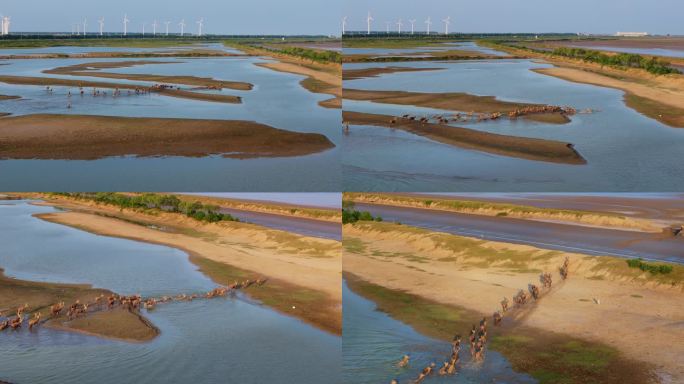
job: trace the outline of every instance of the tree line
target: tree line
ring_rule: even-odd
[[[182,200],[175,195],[148,193],[132,195],[110,192],[98,192],[96,193],[56,193],[59,195],[80,199],[89,200],[104,204],[125,208],[149,209],[182,214],[186,216],[202,222],[239,221],[239,219],[227,214],[219,212],[220,207],[215,205],[203,204],[198,201],[193,202]]]
[[[598,64],[618,67],[637,68],[644,69],[650,73],[658,75],[669,74],[679,74],[681,72],[675,68],[671,68],[670,63],[661,60],[655,57],[644,57],[638,54],[624,53],[608,54],[598,51],[579,48],[559,47],[552,51],[553,55],[561,56],[579,59],[589,62],[599,63]]]

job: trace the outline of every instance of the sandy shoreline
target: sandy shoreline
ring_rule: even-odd
[[[341,333],[341,268],[340,241],[302,236],[245,223],[227,222],[212,224],[203,224],[189,218],[173,214],[161,214],[153,215],[80,201],[60,198],[46,200],[47,204],[64,207],[70,211],[39,215],[42,219],[105,236],[116,237],[173,247],[182,250],[191,256],[190,260],[199,265],[201,270],[220,284],[229,284],[233,282],[233,276],[268,277],[269,283],[249,293],[269,306],[288,315],[296,317],[327,331],[337,334]],[[160,228],[178,228],[172,231],[153,229],[150,224]],[[270,296],[279,298],[274,302]],[[291,303],[297,303],[294,309]]]
[[[570,335],[616,347],[630,359],[645,362],[677,380],[684,378],[684,370],[679,363],[681,349],[671,347],[684,345],[684,330],[677,325],[684,319],[684,308],[676,305],[682,298],[682,281],[673,287],[665,281],[656,281],[646,273],[628,268],[623,260],[543,250],[527,246],[485,241],[384,223],[366,223],[359,225],[347,225],[343,227],[345,244],[344,269],[370,282],[448,304],[456,305],[487,315],[496,310],[502,297],[511,296],[529,283],[537,284],[540,271],[554,272],[554,289],[520,317],[508,320],[515,326],[522,325],[553,332],[560,330]],[[570,278],[562,283],[555,270],[566,255],[570,258]],[[672,279],[681,279],[681,272],[676,272]],[[648,342],[644,343],[644,334],[649,334]],[[600,300],[600,305],[593,303],[594,298]]]
[[[343,111],[343,121],[353,125],[369,125],[400,129],[447,144],[467,149],[471,149],[500,155],[532,160],[575,165],[586,164],[586,160],[568,143],[541,139],[509,136],[502,135],[453,126],[426,123],[422,124],[417,121],[403,119],[390,116]],[[395,124],[390,123],[392,119],[396,120]]]
[[[90,160],[113,156],[133,155],[142,157],[157,156],[179,156],[200,157],[214,154],[235,158],[300,156],[320,152],[335,146],[322,134],[291,132],[248,121],[141,118],[77,115],[27,115],[0,119],[0,158],[29,159],[57,159]]]

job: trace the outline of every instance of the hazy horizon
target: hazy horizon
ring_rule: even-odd
[[[397,2],[396,0],[344,0],[342,13],[347,17],[347,31],[365,31],[367,27],[366,20],[368,10],[373,15],[372,31],[386,31],[386,22],[391,22],[390,31],[397,31],[396,21],[403,19],[403,32],[411,29],[408,19],[415,19],[415,30],[421,32],[426,30],[425,20],[430,16],[432,21],[431,31],[445,32],[442,20],[449,16],[451,17],[449,32],[478,33],[570,33],[613,34],[619,31],[626,32],[645,32],[662,35],[684,35],[684,25],[681,21],[681,16],[684,12],[684,3],[680,0],[658,0],[656,5],[654,0],[574,0],[570,6],[567,1],[553,0],[527,0],[521,1],[499,0],[430,0]]]
[[[192,2],[153,0],[144,1],[120,0],[116,2],[97,2],[82,0],[65,0],[60,2],[45,0],[34,1],[4,0],[0,3],[0,15],[11,16],[11,32],[70,32],[73,25],[87,19],[86,31],[93,34],[99,31],[98,19],[105,17],[104,32],[119,33],[123,31],[123,18],[126,13],[130,21],[128,28],[128,33],[141,33],[142,23],[146,23],[146,33],[152,33],[152,23],[157,20],[157,33],[165,32],[165,21],[170,21],[169,33],[180,33],[179,21],[185,18],[185,34],[196,34],[198,26],[196,22],[203,17],[205,21],[202,34],[254,35],[339,35],[341,30],[340,24],[341,2],[337,1],[329,3],[318,0],[294,0],[285,2],[277,0],[253,0],[246,2],[211,0],[199,0]]]

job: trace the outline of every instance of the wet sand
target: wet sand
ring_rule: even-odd
[[[45,198],[46,204],[66,208],[70,211],[39,216],[43,219],[101,235],[123,238],[168,246],[182,250],[190,255],[190,261],[197,265],[202,271],[219,284],[230,284],[237,280],[260,278],[269,278],[268,283],[248,293],[266,305],[288,315],[297,317],[315,326],[336,334],[341,334],[341,258],[339,241],[303,236],[246,223],[232,222],[202,223],[179,214],[166,213],[148,214],[142,212],[61,197],[36,196]]]
[[[343,93],[343,99],[367,101],[386,104],[406,105],[439,109],[447,111],[453,111],[483,113],[490,113],[499,112],[505,115],[509,112],[526,107],[537,107],[543,105],[539,104],[516,103],[497,100],[495,96],[480,96],[463,93],[426,93],[399,91],[358,90],[344,88]],[[564,124],[571,121],[564,113],[550,113],[529,114],[518,117],[525,119],[552,124]]]
[[[343,121],[353,125],[369,125],[400,129],[447,144],[463,148],[476,150],[500,155],[539,161],[577,165],[586,164],[586,160],[568,143],[541,139],[508,136],[446,125],[430,124],[421,124],[420,122],[383,115],[343,111]],[[396,123],[390,124],[391,119],[396,119]]]
[[[605,256],[595,257],[578,254],[543,250],[528,246],[488,241],[423,230],[405,225],[361,222],[343,227],[345,247],[344,269],[372,283],[447,305],[453,305],[488,316],[498,308],[502,297],[510,297],[529,283],[538,284],[539,273],[546,271],[553,273],[553,290],[543,292],[543,298],[505,316],[502,329],[493,327],[492,348],[502,351],[517,369],[533,373],[546,367],[533,364],[537,356],[525,355],[529,352],[541,355],[557,352],[551,344],[543,342],[527,352],[526,344],[535,337],[543,338],[543,333],[521,332],[522,326],[616,348],[620,354],[606,352],[593,357],[589,361],[606,361],[588,372],[593,376],[583,376],[581,372],[572,372],[577,361],[567,360],[572,354],[560,356],[569,382],[646,382],[651,370],[676,382],[684,378],[684,370],[679,362],[684,342],[684,329],[679,325],[684,317],[684,307],[677,306],[683,291],[684,267],[675,267],[671,277],[656,276],[629,268],[624,260]],[[570,258],[570,278],[562,282],[556,270],[566,256]],[[629,373],[599,369],[614,363],[633,372]],[[514,341],[512,351],[501,348]]]
[[[177,156],[200,157],[214,155],[237,158],[300,156],[319,152],[335,147],[324,135],[312,133],[299,133],[287,131],[248,121],[143,118],[133,118],[79,115],[27,115],[0,119],[0,158],[25,159],[54,159],[91,160],[114,156],[132,155],[141,157],[160,156]]]
[[[85,63],[51,69],[43,71],[43,73],[76,76],[80,76],[97,77],[115,79],[123,79],[137,81],[146,81],[167,84],[180,84],[201,87],[210,87],[214,89],[220,89],[225,88],[237,90],[249,90],[253,89],[253,84],[245,82],[219,80],[210,78],[191,76],[172,76],[148,74],[132,74],[101,72],[98,71],[103,69],[124,68],[150,64],[173,64],[178,62],[138,61],[125,61],[123,62],[101,62]]]
[[[8,100],[19,99],[22,97],[18,96],[2,95],[0,95],[0,100]]]
[[[167,96],[206,101],[238,104],[242,102],[240,97],[231,95],[218,94],[195,92],[178,89],[158,88],[150,87],[147,85],[104,82],[86,81],[71,79],[63,79],[47,77],[2,76],[0,76],[0,82],[11,84],[24,85],[57,86],[92,88],[117,89],[130,91],[141,90]],[[92,91],[89,88],[86,92]],[[68,101],[69,100],[65,100],[65,105]],[[75,92],[73,96],[77,96]]]
[[[115,311],[91,312],[88,317],[68,321],[64,315],[66,308],[61,316],[51,319],[49,315],[51,305],[64,301],[67,307],[79,299],[83,303],[93,303],[95,298],[102,294],[108,297],[112,292],[102,289],[97,289],[85,284],[63,284],[27,281],[10,278],[6,277],[0,268],[0,312],[5,316],[14,315],[13,311],[21,305],[28,304],[30,309],[23,316],[31,315],[35,312],[41,312],[42,316],[41,326],[53,327],[67,331],[78,332],[120,340],[140,342],[150,340],[160,333],[149,321],[140,315],[129,313],[115,313]],[[28,327],[28,323],[24,322],[22,328]]]
[[[400,67],[396,67],[391,66],[382,68],[377,68],[351,69],[343,70],[343,80],[354,80],[367,78],[374,77],[378,77],[384,74],[398,73],[403,72],[409,72],[432,71],[441,70],[444,68],[420,68]]]

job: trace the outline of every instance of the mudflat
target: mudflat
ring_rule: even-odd
[[[386,104],[407,105],[440,109],[447,111],[456,111],[482,113],[499,113],[506,114],[513,111],[530,107],[543,107],[539,104],[517,103],[497,100],[495,96],[480,96],[463,93],[427,93],[400,91],[384,91],[348,89],[344,88],[343,93],[343,99],[368,101]],[[567,124],[570,120],[565,114],[558,112],[551,113],[538,113],[521,115],[520,118],[556,124]]]
[[[98,71],[103,69],[124,68],[152,64],[173,64],[178,62],[174,62],[146,61],[143,60],[139,61],[103,62],[97,62],[85,63],[51,69],[43,71],[43,73],[76,76],[82,76],[132,80],[139,81],[147,81],[168,84],[180,84],[201,87],[210,87],[216,89],[220,89],[225,88],[237,90],[250,90],[254,87],[251,83],[235,81],[218,80],[212,78],[192,76],[170,75],[138,74],[102,72]]]
[[[292,132],[249,121],[114,117],[104,116],[35,114],[0,119],[0,158],[25,159],[56,159],[91,160],[114,156],[132,155],[141,157],[160,156],[176,156],[199,157],[214,155],[237,158],[300,156],[320,152],[335,146],[322,134]]]
[[[0,82],[11,84],[27,85],[58,86],[93,88],[118,89],[152,92],[167,96],[206,101],[240,104],[242,99],[239,96],[219,94],[195,92],[180,89],[170,88],[151,87],[147,85],[91,81],[87,81],[46,77],[35,77],[13,76],[0,76]]]
[[[402,67],[390,66],[388,67],[377,68],[373,68],[351,69],[343,70],[343,80],[351,80],[362,79],[372,77],[378,77],[384,74],[398,73],[405,72],[409,72],[432,71],[441,70],[444,68],[420,68]]]
[[[541,139],[509,136],[496,134],[465,128],[434,124],[405,119],[397,119],[392,116],[343,111],[343,120],[347,123],[357,125],[369,125],[401,129],[408,132],[429,138],[436,141],[463,148],[477,150],[500,155],[540,161],[568,164],[586,164],[586,160],[573,148],[572,144],[556,141]],[[395,123],[391,123],[394,119]]]

